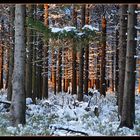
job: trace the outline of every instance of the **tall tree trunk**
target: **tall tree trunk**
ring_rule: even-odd
[[[65,90],[63,91],[68,92],[69,83],[68,74],[68,68],[65,68]]]
[[[127,35],[126,37],[127,27],[127,19],[126,21],[127,14],[127,10],[128,6],[126,5],[122,5],[124,4],[120,5],[120,22],[119,20],[120,25],[119,38],[119,76],[118,91],[118,112],[120,116],[122,113],[123,96],[124,92],[124,85],[125,73],[126,57],[126,49],[127,41],[126,43]]]
[[[25,12],[26,6],[22,4],[16,4],[15,11],[15,46],[14,63],[13,80],[12,85],[13,83],[13,87],[12,92],[13,92],[12,97],[11,107],[10,110],[12,123],[15,127],[16,126],[19,124],[25,124],[26,121],[25,116],[26,108],[25,91]]]
[[[1,20],[1,32],[0,45],[1,45],[0,48],[0,89],[4,88],[3,87],[3,64],[4,58],[3,60],[4,56],[4,49],[3,45],[4,45],[3,39],[4,35],[4,22],[5,21]]]
[[[112,73],[111,76],[111,91],[114,92],[114,51],[112,53],[111,59],[112,59],[111,72]],[[112,50],[114,50],[114,45],[113,47],[112,45]]]
[[[64,80],[63,78],[64,85],[63,86],[64,92],[68,92],[68,88],[69,84],[68,81],[69,83],[68,78],[68,66],[67,68],[68,60],[68,48],[64,48]]]
[[[137,7],[137,5],[131,5],[131,3],[128,7],[128,19],[127,34],[128,32],[127,39],[127,48],[126,59],[125,76],[124,91],[123,102],[122,113],[120,127],[124,127],[123,126],[127,127],[131,129],[133,129],[133,124],[135,121],[135,78],[136,62],[136,58],[134,57],[136,54],[136,48],[137,44],[135,38],[137,34],[137,32],[135,28],[137,21],[137,17],[135,11]]]
[[[8,87],[8,83],[9,71],[9,67],[10,63],[9,65],[10,52],[10,48],[9,48],[5,51],[7,51],[6,54],[6,60],[7,58],[6,64],[7,62],[5,71],[6,75],[6,80],[5,87],[3,88],[7,89]],[[9,35],[10,35],[10,34],[9,33]]]
[[[72,95],[75,94],[77,94],[77,85],[76,80],[77,82],[76,73],[76,56],[77,50],[76,52],[76,47],[77,43],[76,45],[75,40],[73,40],[72,51]],[[77,26],[77,10],[75,4],[73,7],[73,24],[76,28]]]
[[[40,35],[38,33],[37,37],[38,35],[37,39],[37,43],[38,42],[36,54],[38,59],[36,60],[38,61],[36,65],[36,76],[37,88],[36,86],[37,90],[37,97],[38,99],[42,99],[42,53],[43,45],[43,41]]]
[[[116,31],[116,51],[115,49],[116,57],[116,61],[115,74],[115,94],[117,98],[117,105],[118,103],[118,91],[119,77],[119,62],[118,64],[119,60],[119,52],[118,43],[118,39],[119,33],[117,29]]]
[[[37,57],[37,61],[38,61],[36,65],[36,72],[37,76],[36,74],[37,81],[36,79],[37,85],[37,98],[42,99],[42,80],[43,82],[42,73],[42,63],[43,65],[42,58],[42,52],[44,43],[42,38],[44,37],[40,34],[38,32],[37,35],[37,49],[36,53]],[[44,7],[44,5],[42,4],[38,5],[37,7],[41,12],[42,10],[42,14],[43,13]],[[37,20],[39,20],[43,22],[44,22],[44,19],[43,14],[42,15],[38,16],[37,15]]]
[[[4,48],[3,50],[3,44],[1,42],[0,46],[1,44],[0,51],[0,89],[4,88],[3,87],[3,52]]]
[[[58,93],[62,91],[62,48],[59,48],[58,53]]]
[[[44,74],[43,75],[43,81],[42,92],[42,96],[47,99],[48,97],[48,52],[49,46],[48,48],[49,43],[48,45],[49,40],[45,41],[45,43],[43,47],[43,55],[44,59],[43,66],[44,67],[43,70]],[[44,4],[45,12],[44,19],[44,23],[47,28],[49,26],[48,11],[49,5],[48,4]]]
[[[83,101],[83,85],[84,81],[83,83],[83,77],[84,63],[84,59],[83,54],[84,56],[84,50],[83,45],[79,46],[81,47],[79,53],[79,62],[80,60],[79,65],[79,82],[78,97],[78,101]],[[85,24],[85,5],[82,5],[82,10],[81,8],[82,12],[81,14],[82,18],[82,28]]]
[[[36,76],[36,62],[35,64],[36,58],[36,45],[34,45],[33,52],[33,66],[32,79],[32,83],[33,93],[32,98],[33,96],[33,101],[35,104],[37,95],[37,91],[36,88],[37,90],[37,86],[36,82],[37,84],[36,79],[37,81]],[[36,35],[35,37],[36,34],[34,30],[33,34],[34,36],[33,40],[35,40],[32,42],[36,43]]]
[[[37,86],[39,85],[37,85],[36,70],[36,66],[37,68],[36,63],[36,56],[37,58],[36,51],[36,45],[34,44],[37,44],[37,40],[36,31],[33,31],[33,45],[34,43],[33,52],[33,66],[32,70],[33,68],[32,75],[32,86],[33,92],[32,99],[33,97],[33,102],[36,103],[37,91]],[[34,19],[36,19],[36,10],[37,12],[36,8],[37,9],[36,5],[32,5],[34,6],[34,11],[35,15],[34,13]]]
[[[88,93],[88,86],[89,72],[89,44],[87,44],[85,48],[85,73],[84,86],[84,92],[87,93]],[[90,14],[88,13],[90,13],[89,9],[90,10],[88,6],[90,5],[87,6],[86,19],[86,24],[89,25],[90,23]]]
[[[26,88],[26,97],[28,97],[32,98],[32,66],[33,50],[33,30],[28,28],[27,29],[27,45],[26,60],[26,80],[25,84]],[[32,3],[31,5],[28,5],[29,14],[28,16],[32,18],[33,18],[33,14],[34,10]]]
[[[56,57],[56,53],[54,48],[52,48],[52,83],[55,96],[56,94],[56,60],[57,62]]]
[[[140,60],[138,60],[138,74],[139,72],[138,77],[138,93],[140,93]]]
[[[105,73],[106,59],[105,60],[106,54],[106,20],[104,16],[103,15],[102,22],[102,41],[101,56],[101,69],[100,76],[101,74],[100,79],[101,77],[100,82],[100,94],[105,96],[104,97],[106,96],[106,82],[105,75],[106,77]]]
[[[101,69],[100,60],[101,57],[100,52],[101,54],[100,49],[100,44],[98,44],[97,47],[98,47],[97,58],[97,67],[96,80],[95,85],[96,83],[96,89],[99,90],[100,90],[100,67]]]
[[[54,57],[53,55],[54,61],[54,93],[56,96],[56,63],[57,65],[56,60],[57,62],[56,56],[57,58],[56,52],[54,52]]]

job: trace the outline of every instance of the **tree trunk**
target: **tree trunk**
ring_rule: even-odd
[[[65,88],[64,92],[68,92],[69,81],[68,78],[68,68],[65,68],[65,81],[64,79],[65,83],[64,86],[65,84]]]
[[[43,66],[42,58],[42,54],[44,43],[42,38],[44,37],[40,34],[38,32],[37,34],[37,49],[36,53],[37,57],[37,61],[38,61],[36,65],[36,72],[37,76],[36,74],[37,89],[37,97],[38,99],[42,99],[42,80],[43,82],[42,73],[42,64]],[[45,5],[41,4],[37,6],[38,9],[43,12],[44,8],[44,6]],[[39,16],[37,16],[37,20],[39,20],[43,22],[44,22],[43,14]]]
[[[53,56],[54,60],[54,93],[56,96],[56,63],[57,65],[56,60],[57,62],[56,56],[57,58],[56,52],[54,52],[54,58]]]
[[[126,37],[127,27],[127,20],[124,18],[128,17],[126,16],[127,14],[127,10],[128,6],[126,5],[120,5],[120,22],[119,20],[120,25],[119,38],[119,76],[118,91],[118,112],[120,116],[122,113],[123,96],[124,92],[124,85],[125,73],[126,57],[126,48],[127,42],[126,44],[127,35]]]
[[[79,47],[81,47],[79,53],[79,62],[80,60],[79,65],[79,84],[78,97],[78,101],[83,101],[83,82],[84,84],[83,78],[84,74],[83,76],[84,64],[84,56],[83,58],[84,53],[84,49],[82,45]],[[81,15],[82,17],[82,28],[85,24],[85,5],[82,5],[82,10],[81,8],[82,12],[81,14],[83,15]]]
[[[0,89],[4,88],[3,87],[3,64],[4,58],[3,60],[4,54],[4,49],[3,45],[4,45],[3,41],[4,33],[4,22],[2,19],[1,24],[1,32],[0,37],[1,35],[0,40],[0,46],[1,44],[0,49]]]
[[[98,53],[97,58],[97,67],[96,80],[95,85],[96,83],[96,89],[99,90],[100,90],[100,67],[101,69],[100,60],[101,56],[100,52],[101,54],[100,49],[100,44],[98,44],[98,46],[97,44],[98,50],[97,55]]]
[[[42,96],[47,99],[48,97],[48,49],[49,49],[48,45],[49,41],[47,41],[49,40],[45,41],[45,43],[43,47],[43,55],[44,59],[43,68],[44,66],[43,70],[44,74],[43,75],[43,81],[42,92]],[[48,4],[44,4],[45,12],[44,23],[47,28],[49,24],[48,13],[48,8],[49,8]]]
[[[64,92],[68,92],[68,88],[69,84],[68,81],[69,83],[68,78],[68,66],[67,68],[68,60],[68,50],[66,47],[64,50],[64,80],[63,78],[64,85],[63,86]]]
[[[119,63],[119,56],[118,58],[119,54],[118,41],[118,37],[119,33],[117,29],[116,31],[116,51],[115,49],[116,56],[116,60],[115,73],[115,94],[117,98],[117,106],[118,104],[118,91],[119,77],[119,66],[118,61]]]
[[[135,11],[137,7],[137,5],[131,5],[131,3],[128,7],[128,19],[127,34],[128,32],[127,39],[127,48],[126,59],[125,76],[124,91],[123,102],[122,113],[120,127],[124,127],[123,126],[127,127],[131,129],[133,129],[133,124],[135,121],[135,78],[136,62],[136,58],[134,57],[136,54],[136,48],[137,44],[135,38],[137,36],[137,32],[135,28],[137,21],[137,17]]]
[[[76,73],[76,56],[77,50],[76,52],[76,47],[77,43],[76,45],[75,40],[73,40],[72,53],[72,95],[75,94],[77,94],[77,85],[76,80],[77,82]],[[77,27],[77,10],[74,4],[73,9],[73,25]]]
[[[37,95],[37,91],[36,88],[37,90],[36,77],[36,62],[35,64],[36,58],[36,47],[34,44],[33,53],[33,67],[32,78],[33,92],[33,101],[35,104]],[[36,42],[36,38],[35,34],[36,36],[35,30],[33,33],[34,37],[33,39],[35,43]]]
[[[36,82],[37,86],[36,89],[37,87],[37,97],[38,99],[42,99],[42,56],[43,44],[44,44],[41,36],[38,34],[37,37],[38,35],[37,39],[37,43],[38,42],[36,54],[38,59],[36,60],[38,61],[36,65],[36,80],[37,84]]]
[[[35,63],[37,55],[36,54],[36,45],[34,45],[38,42],[37,41],[36,31],[33,31],[33,40],[34,44],[33,51],[33,64],[32,79],[32,84],[33,88],[32,86],[33,90],[33,96],[32,94],[33,99],[33,102],[36,103],[37,91],[37,86],[39,85],[37,85],[36,70],[36,61]],[[32,5],[34,6],[34,11],[35,15],[34,13],[34,19],[36,19],[36,8],[37,10],[36,5]]]
[[[103,15],[102,22],[102,41],[101,56],[101,69],[100,76],[101,74],[100,79],[100,93],[102,96],[103,94],[105,98],[106,95],[106,82],[105,75],[106,77],[105,73],[106,59],[105,60],[106,54],[106,20],[104,16]]]
[[[111,76],[111,91],[114,92],[114,53],[113,51],[111,58],[112,59],[111,72],[112,73]],[[114,50],[114,46],[112,46],[112,50]]]
[[[56,94],[56,60],[57,62],[56,57],[56,53],[54,48],[52,48],[52,83],[55,96]]]
[[[88,93],[88,87],[89,73],[89,45],[87,44],[85,48],[85,74],[84,87],[84,92],[87,93]],[[88,6],[90,5],[87,6],[86,19],[86,24],[89,25],[90,23],[90,10]]]
[[[58,93],[62,91],[62,48],[59,48],[58,53]]]
[[[138,60],[138,74],[139,72],[138,77],[138,92],[140,95],[140,60]]]
[[[25,118],[26,107],[25,92],[25,16],[26,6],[22,4],[16,4],[15,11],[15,46],[14,63],[13,79],[12,83],[13,87],[12,92],[13,92],[12,97],[12,99],[10,111],[11,115],[11,120],[13,125],[16,126],[19,124],[25,124],[26,119]]]
[[[26,50],[27,48],[26,57],[26,80],[25,85],[26,83],[25,87],[26,85],[26,97],[28,97],[32,98],[32,61],[33,57],[32,59],[33,55],[33,30],[31,29],[27,28],[27,46]],[[34,10],[33,5],[28,5],[29,14],[28,16],[32,18],[33,18],[33,12]]]

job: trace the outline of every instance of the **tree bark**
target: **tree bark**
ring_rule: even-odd
[[[118,103],[118,91],[119,77],[119,62],[118,64],[119,60],[119,56],[118,58],[119,54],[118,41],[118,37],[119,33],[117,29],[116,31],[116,47],[115,51],[116,55],[116,60],[115,73],[115,94],[117,98],[117,105]]]
[[[68,61],[68,48],[64,48],[64,77],[63,82],[64,82],[63,86],[64,92],[68,92],[69,81],[68,78],[68,69],[67,65]]]
[[[37,97],[38,99],[42,99],[42,83],[43,79],[42,74],[42,69],[43,63],[42,58],[42,54],[44,43],[42,38],[44,37],[40,34],[38,32],[37,34],[37,47],[36,45],[37,49],[36,53],[37,57],[37,61],[38,61],[36,64],[36,76],[37,88],[36,86],[37,90]],[[37,6],[38,9],[43,12],[44,8],[44,6],[45,5],[41,4]],[[37,16],[37,20],[39,20],[43,22],[44,22],[43,14],[39,16]]]
[[[127,49],[126,58],[125,75],[124,91],[123,102],[122,113],[120,127],[124,127],[123,126],[127,127],[131,129],[133,129],[134,126],[133,125],[135,121],[135,78],[136,62],[136,58],[134,57],[136,54],[136,48],[137,44],[135,38],[137,34],[137,32],[135,28],[137,21],[137,17],[135,11],[137,7],[137,5],[131,5],[131,3],[128,7],[128,19],[127,34],[128,32],[127,39]]]
[[[32,79],[32,84],[33,88],[32,86],[33,90],[33,92],[32,99],[33,97],[33,102],[36,103],[37,91],[37,86],[39,85],[37,85],[36,70],[36,61],[35,63],[37,55],[36,54],[36,45],[34,45],[38,42],[37,41],[36,31],[33,31],[33,40],[34,44],[33,51],[33,64]],[[36,5],[32,5],[34,6],[34,11],[35,15],[34,13],[34,19],[36,19],[36,9],[37,9]]]
[[[120,19],[119,24],[120,22],[119,38],[119,76],[118,91],[118,112],[120,116],[122,113],[123,98],[124,90],[124,85],[125,73],[126,57],[126,49],[127,41],[126,43],[127,35],[126,37],[127,27],[127,19],[126,21],[127,14],[126,16],[128,7],[127,5],[120,5]]]
[[[105,77],[106,77],[105,71],[106,61],[106,20],[104,16],[103,15],[102,22],[102,41],[101,56],[101,65],[100,80],[100,93],[102,96],[103,94],[105,98],[106,95],[106,81]]]
[[[83,76],[84,64],[84,56],[83,58],[84,53],[84,49],[82,45],[79,47],[81,47],[79,53],[79,62],[80,60],[79,65],[79,84],[78,97],[78,101],[83,101],[83,85],[84,83],[83,78],[84,74]],[[82,12],[81,14],[83,15],[81,15],[82,17],[82,28],[85,24],[85,5],[82,5],[82,10],[81,8]]]
[[[11,120],[13,125],[16,126],[19,124],[25,124],[26,121],[25,116],[26,108],[25,91],[25,16],[26,6],[22,4],[16,4],[15,13],[15,46],[14,63],[13,79],[12,83],[13,87],[12,92],[13,92],[12,97],[12,101],[10,110],[11,116]]]
[[[32,98],[32,67],[33,51],[33,30],[28,28],[27,29],[27,46],[26,50],[27,48],[26,57],[26,80],[25,84],[26,88],[26,97],[28,97]],[[28,5],[29,14],[28,16],[32,18],[33,18],[33,13],[34,9],[32,4],[30,5]]]
[[[58,90],[57,88],[58,92],[58,93],[62,91],[62,48],[59,48],[58,53]]]
[[[87,93],[88,93],[88,87],[89,73],[89,44],[87,44],[85,48],[85,73],[84,86],[84,92]],[[89,7],[87,7],[86,14],[86,24],[89,25],[90,23],[90,13],[89,9],[90,11]]]
[[[49,46],[48,48],[49,43],[48,39],[47,41],[45,41],[43,48],[43,55],[44,59],[43,66],[44,67],[43,70],[44,74],[43,75],[43,81],[42,92],[42,96],[47,99],[48,97],[48,52]],[[49,8],[48,4],[44,4],[45,12],[44,23],[46,26],[47,28],[49,24],[48,13],[48,8]]]
[[[100,61],[101,55],[100,44],[98,44],[97,47],[98,47],[97,58],[97,68],[96,79],[95,83],[96,85],[96,89],[99,90],[100,90],[100,73],[101,69],[100,71],[101,67]]]
[[[76,45],[74,38],[73,40],[72,53],[72,95],[75,94],[77,94],[77,85],[76,80],[77,82],[76,71],[76,53],[77,55],[76,47],[77,43]],[[75,4],[73,7],[73,24],[76,28],[77,26],[77,10]]]
[[[4,58],[4,49],[3,45],[4,45],[3,39],[4,35],[4,22],[5,21],[1,20],[1,30],[0,37],[1,35],[0,40],[0,46],[1,44],[0,49],[0,89],[4,88],[3,87],[3,62],[4,64],[3,60],[4,62],[3,56]]]

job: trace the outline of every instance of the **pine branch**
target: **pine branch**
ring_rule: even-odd
[[[100,35],[100,32],[93,31],[88,29],[84,29],[81,31],[80,32],[81,33],[84,35],[78,35],[79,33],[79,31],[76,29],[74,32],[73,30],[69,31],[64,30],[60,32],[52,32],[50,28],[45,26],[44,23],[38,20],[32,19],[34,18],[27,17],[26,21],[27,27],[34,29],[43,34],[45,39],[50,39],[48,38],[54,39],[54,41],[57,39],[61,39],[61,40],[65,38],[67,39],[74,38],[77,40],[79,40],[83,42],[85,44],[86,44],[90,41],[88,40],[94,40],[92,39],[98,36],[96,35]]]

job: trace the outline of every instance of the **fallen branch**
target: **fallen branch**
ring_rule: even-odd
[[[7,104],[7,105],[11,105],[11,102],[9,101],[0,101],[0,103]]]
[[[0,101],[0,103],[2,103],[8,105],[6,108],[9,108],[11,104],[11,101]],[[29,108],[26,104],[26,108],[28,109]]]
[[[69,131],[76,133],[80,133],[84,135],[88,136],[88,134],[84,132],[80,131],[78,131],[67,128],[60,127],[52,126],[54,129],[63,130],[67,130],[65,131],[71,132]]]

